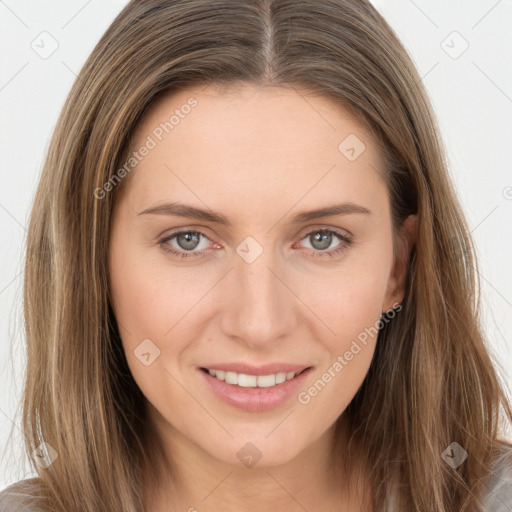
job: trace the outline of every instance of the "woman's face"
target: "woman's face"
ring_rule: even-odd
[[[327,435],[362,383],[372,360],[380,315],[402,300],[405,267],[394,258],[390,207],[387,189],[382,179],[383,163],[370,133],[347,112],[325,97],[300,94],[293,89],[247,87],[225,91],[214,88],[189,88],[159,100],[144,117],[127,159],[130,175],[114,211],[109,259],[113,305],[126,355],[133,377],[149,402],[152,419],[167,443],[189,447],[227,463],[270,465],[285,463]],[[206,369],[221,371],[214,378]]]

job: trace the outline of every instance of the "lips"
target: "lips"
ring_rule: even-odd
[[[312,366],[281,363],[274,363],[256,367],[242,363],[238,364],[211,364],[198,368],[199,373],[206,384],[207,389],[223,401],[239,409],[252,412],[261,412],[269,410],[285,403],[302,387],[313,369]]]

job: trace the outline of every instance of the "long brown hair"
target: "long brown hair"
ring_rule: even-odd
[[[398,511],[473,511],[497,448],[501,430],[512,418],[511,408],[486,347],[479,321],[477,271],[469,231],[448,175],[438,128],[425,89],[409,56],[390,26],[367,0],[133,0],[122,10],[95,48],[80,73],[68,97],[53,135],[35,199],[28,230],[24,298],[27,346],[27,371],[22,406],[27,455],[45,441],[59,456],[46,470],[33,463],[49,507],[60,512],[141,512],[143,508],[142,469],[157,459],[148,442],[145,400],[130,373],[111,306],[107,259],[112,206],[120,188],[114,186],[100,197],[97,191],[117,177],[124,153],[144,113],[160,95],[196,84],[250,84],[289,87],[325,95],[354,113],[375,134],[388,165],[386,171],[395,231],[409,214],[418,214],[418,238],[408,263],[407,288],[400,313],[382,328],[368,376],[346,411],[352,434],[347,452],[333,451],[333,459],[350,467],[357,457],[369,463],[374,504]],[[470,455],[456,470],[443,461],[442,452],[455,441]],[[164,470],[155,466],[156,477]]]

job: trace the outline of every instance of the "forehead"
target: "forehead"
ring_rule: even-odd
[[[310,188],[308,195],[313,199],[315,192],[332,191],[341,186],[349,194],[362,186],[373,187],[368,181],[375,181],[383,171],[383,162],[374,138],[363,122],[338,103],[327,97],[294,88],[263,87],[253,86],[221,87],[212,85],[182,89],[162,97],[151,106],[144,116],[132,140],[128,157],[137,151],[146,155],[138,160],[130,176],[132,198],[141,206],[163,198],[178,187],[200,197],[199,192],[213,199],[218,194],[225,199],[227,193],[245,196],[258,194],[268,201],[282,199],[284,193],[297,200]],[[144,147],[151,148],[141,152]]]
[[[203,144],[210,141],[220,144],[229,137],[228,142],[237,140],[245,143],[242,149],[247,150],[250,142],[259,149],[278,149],[281,142],[289,142],[293,139],[311,141],[304,149],[309,149],[320,139],[324,140],[323,149],[328,145],[336,147],[342,137],[354,133],[370,145],[375,142],[363,122],[344,106],[327,96],[290,86],[277,87],[249,85],[210,85],[189,87],[160,97],[146,112],[135,134],[135,145],[142,143],[145,137],[152,134],[160,142],[163,137],[169,145],[178,141],[192,131],[200,137]],[[264,141],[264,146],[256,145]]]

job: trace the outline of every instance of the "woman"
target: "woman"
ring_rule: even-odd
[[[450,182],[432,109],[411,60],[388,24],[367,1],[150,1],[132,1],[110,26],[82,70],[67,100],[53,138],[33,208],[27,242],[25,296],[28,360],[23,406],[26,447],[39,477],[14,484],[0,496],[0,511],[26,506],[28,510],[86,511],[241,510],[443,511],[497,511],[511,505],[512,445],[502,438],[512,412],[482,338],[476,298],[476,266],[469,231]]]

